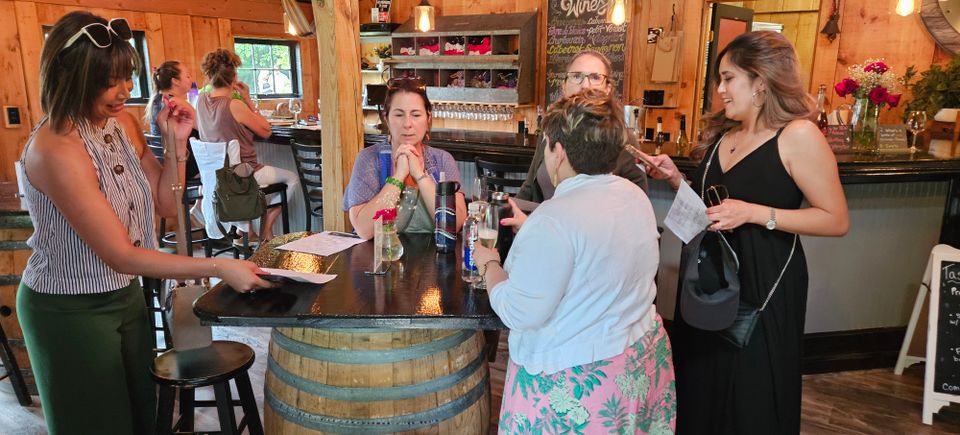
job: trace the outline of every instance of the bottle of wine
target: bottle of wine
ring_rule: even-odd
[[[679,131],[677,135],[676,144],[676,152],[678,156],[685,157],[689,154],[689,142],[686,131],[686,119],[685,115],[681,115],[680,120],[680,124]]]
[[[822,84],[819,87],[817,99],[817,124],[821,131],[825,134],[827,129],[828,121],[827,115],[825,107],[826,91],[826,85]]]

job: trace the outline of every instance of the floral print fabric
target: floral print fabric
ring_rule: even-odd
[[[654,327],[642,338],[615,357],[562,370],[556,373],[532,375],[510,360],[507,370],[499,421],[499,434],[631,434],[644,433],[661,435],[674,433],[676,412],[676,400],[671,350],[667,335],[658,316]]]

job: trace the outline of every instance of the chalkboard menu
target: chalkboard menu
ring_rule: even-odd
[[[547,26],[547,104],[557,100],[562,96],[562,90],[565,77],[565,67],[575,55],[584,50],[593,50],[606,55],[612,65],[612,78],[615,82],[618,95],[623,95],[623,82],[625,66],[626,39],[627,25],[613,25],[606,21],[607,8],[612,2],[593,0],[549,0]]]
[[[939,299],[938,307],[939,311],[937,324],[936,357],[934,380],[934,392],[956,395],[960,395],[960,262],[944,261],[939,264],[940,269],[931,272],[940,274]]]

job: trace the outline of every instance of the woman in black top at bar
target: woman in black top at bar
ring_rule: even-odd
[[[674,355],[678,407],[677,434],[789,434],[800,432],[801,386],[800,364],[807,292],[807,266],[800,241],[795,241],[795,234],[814,236],[843,236],[849,228],[848,213],[834,155],[812,119],[814,104],[800,77],[796,52],[782,34],[759,30],[738,36],[719,55],[718,90],[725,107],[707,117],[700,149],[706,156],[692,177],[693,188],[699,195],[705,187],[725,185],[729,198],[706,210],[714,231],[729,231],[727,238],[739,258],[740,304],[762,307],[779,275],[779,284],[759,318],[748,344],[739,349],[715,332],[690,327],[678,306],[671,333]],[[650,169],[650,177],[668,180],[675,189],[684,181],[673,162],[665,154],[649,157],[657,166]],[[800,208],[805,199],[810,206]]]

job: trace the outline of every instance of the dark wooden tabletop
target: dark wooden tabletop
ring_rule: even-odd
[[[293,233],[276,238],[258,250],[251,259],[260,266],[319,273],[324,272],[332,264],[329,272],[338,277],[325,285],[297,283],[251,293],[239,293],[221,283],[196,301],[194,310],[204,323],[237,326],[271,326],[345,328],[460,329],[506,329],[491,308],[486,291],[472,289],[460,279],[459,254],[440,254],[436,252],[432,234],[414,235],[400,235],[405,254],[382,277],[364,274],[372,267],[373,242],[366,242],[328,257],[274,249],[283,244],[311,233]]]

